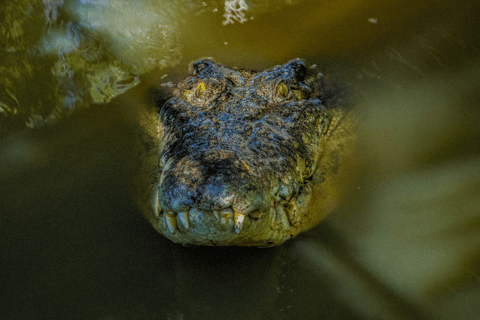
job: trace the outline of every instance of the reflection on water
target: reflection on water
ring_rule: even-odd
[[[0,113],[11,120],[3,124],[12,127],[12,120],[30,127],[37,127],[54,122],[76,110],[82,109],[94,104],[107,103],[113,98],[139,84],[141,75],[156,68],[176,65],[179,61],[181,47],[177,42],[179,34],[178,27],[181,15],[189,9],[170,1],[121,1],[75,0],[71,1],[55,0],[18,1],[8,0],[2,13],[1,45],[5,48],[2,53],[4,59],[0,73],[0,82],[4,89],[3,95],[0,99]]]
[[[190,1],[187,9],[161,10],[161,16],[179,23],[176,47],[183,58],[174,69],[153,69],[133,75],[143,81],[108,103],[75,111],[65,120],[30,131],[3,128],[0,145],[0,312],[5,319],[408,319],[477,319],[480,314],[480,219],[480,151],[478,142],[480,135],[478,39],[474,22],[479,13],[467,5],[457,6],[450,2],[366,2],[350,0],[341,4],[314,1],[282,2],[278,6],[266,1],[248,1],[247,22],[223,25],[223,5]],[[131,184],[141,164],[138,154],[142,138],[138,120],[150,107],[145,96],[151,86],[159,87],[163,74],[185,73],[189,61],[209,55],[226,65],[262,69],[298,57],[318,66],[319,72],[339,78],[353,86],[361,119],[358,129],[361,158],[354,165],[358,181],[339,208],[323,224],[280,247],[271,249],[181,247],[159,236],[140,215],[131,198]],[[68,48],[63,40],[83,41],[74,31],[86,28],[79,16],[97,7],[80,1],[67,1],[59,8],[56,1],[47,1],[51,6],[46,20],[43,9],[30,12],[30,17],[55,26],[25,38],[26,47],[16,53],[18,59],[32,59],[30,48],[39,45]],[[50,79],[55,61],[68,61],[44,52],[46,58],[30,60],[32,73],[21,73],[17,86],[4,86],[1,107],[17,102],[19,107],[57,101],[49,95],[55,82],[39,81],[43,77]],[[105,51],[136,57],[123,40],[107,33],[129,31],[135,14],[148,7],[149,1],[136,7],[124,29],[95,29]],[[75,81],[88,77],[89,64],[79,59],[78,77],[58,87],[89,91],[88,84],[78,89]],[[2,67],[21,63],[7,46]],[[90,15],[90,22],[111,21],[100,10]],[[65,19],[72,33],[56,28],[54,20]],[[75,8],[79,3],[92,6],[85,12]],[[89,70],[108,70],[93,62]],[[16,119],[7,112],[1,124]],[[146,48],[136,52],[142,57],[152,52]]]

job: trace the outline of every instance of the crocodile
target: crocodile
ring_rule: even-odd
[[[185,245],[270,247],[278,245],[319,223],[337,204],[341,195],[341,177],[352,153],[354,142],[353,126],[344,108],[337,106],[324,106],[317,91],[311,88],[305,63],[297,59],[261,72],[227,67],[208,59],[202,59],[190,65],[190,76],[179,82],[173,90],[173,97],[160,107],[156,117],[156,140],[154,177],[148,192],[148,206],[143,213],[156,230],[172,241]]]

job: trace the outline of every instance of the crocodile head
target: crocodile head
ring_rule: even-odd
[[[260,73],[244,70],[231,69],[208,60],[201,60],[193,64],[190,77],[180,82],[174,92],[174,97],[161,106],[158,118],[158,176],[151,194],[151,213],[146,215],[156,229],[172,241],[188,245],[214,245],[275,246],[313,226],[325,216],[327,209],[325,205],[329,193],[324,189],[326,169],[322,167],[329,127],[333,119],[332,112],[326,109],[319,99],[310,99],[311,89],[303,83],[306,75],[306,68],[303,62],[295,60]],[[335,158],[329,155],[330,163]]]

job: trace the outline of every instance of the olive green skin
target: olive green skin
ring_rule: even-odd
[[[208,60],[201,60],[193,64],[193,76],[179,82],[174,91],[174,97],[161,106],[156,121],[156,132],[150,132],[156,142],[147,165],[151,182],[142,197],[144,214],[156,230],[174,242],[187,245],[230,246],[257,246],[266,247],[278,245],[319,223],[337,204],[342,193],[344,168],[352,154],[354,137],[351,122],[342,108],[326,108],[304,81],[307,73],[304,62],[293,60],[260,73],[231,69]]]

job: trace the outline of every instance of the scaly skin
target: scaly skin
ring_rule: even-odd
[[[153,152],[158,156],[149,161],[154,179],[147,192],[149,206],[144,207],[144,213],[156,230],[171,240],[186,245],[237,246],[275,246],[316,225],[334,208],[340,197],[345,164],[353,154],[354,140],[351,121],[340,108],[325,108],[304,83],[306,68],[302,61],[294,60],[260,73],[230,69],[208,60],[201,60],[193,64],[193,75],[178,84],[173,97],[162,106],[158,116],[157,134],[158,140]]]

